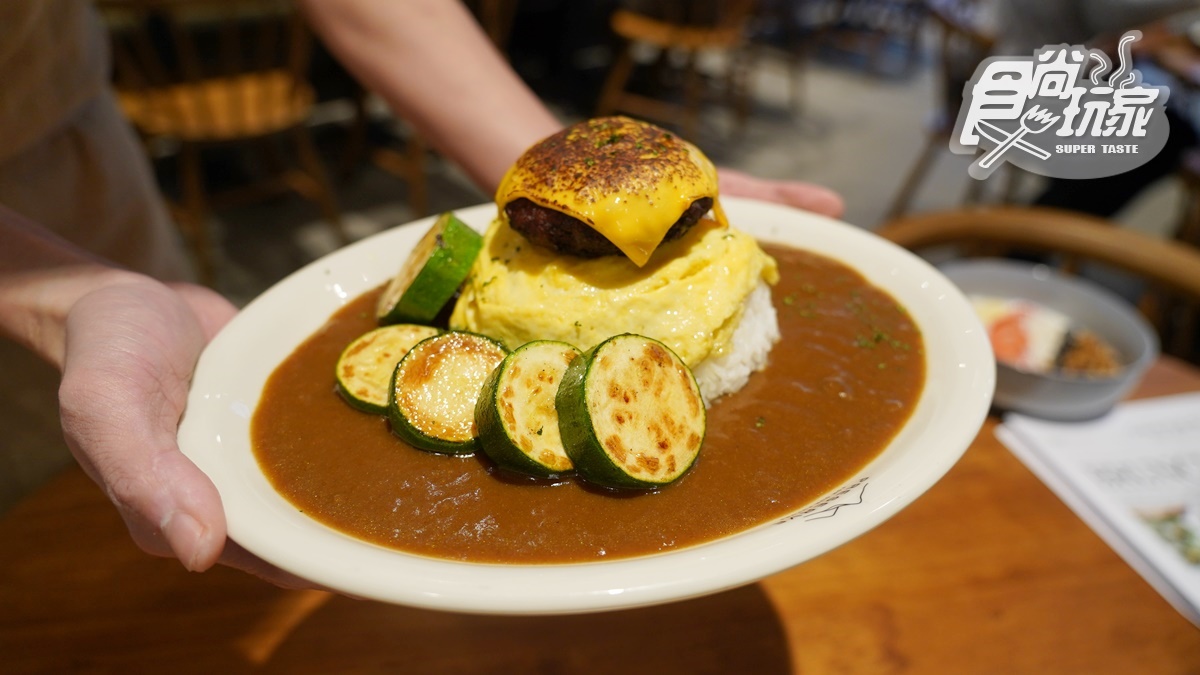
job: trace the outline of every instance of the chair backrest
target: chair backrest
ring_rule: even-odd
[[[743,25],[751,16],[759,4],[757,0],[642,0],[629,4],[632,10],[647,17],[677,25],[711,28],[730,28]]]
[[[216,139],[241,137],[278,130],[292,123],[311,103],[311,91],[304,91],[311,50],[311,36],[291,2],[284,0],[102,0],[98,1],[111,33],[115,68],[114,83],[132,120],[147,134],[211,136]]]
[[[610,24],[615,33],[627,40],[645,42],[661,47],[695,50],[706,49],[736,49],[745,43],[751,20],[758,5],[757,0],[731,0],[724,2],[709,0],[698,2],[691,0],[648,0],[635,10],[619,9],[612,14]]]
[[[889,222],[877,230],[877,234],[911,250],[954,244],[1000,244],[1022,249],[1057,253],[1078,259],[1100,262],[1133,274],[1160,287],[1200,300],[1200,250],[1176,241],[1158,239],[1139,232],[1119,227],[1109,221],[1077,213],[1055,209],[1031,207],[982,207],[908,216]]]
[[[507,47],[516,14],[518,0],[465,0],[465,4],[476,17],[481,26],[497,48],[503,50]]]
[[[964,87],[982,61],[990,55],[995,45],[995,39],[987,33],[981,25],[981,15],[985,0],[927,0],[926,6],[927,14],[940,31],[938,52],[942,110],[950,114],[956,114],[962,105]]]
[[[1140,308],[1158,332],[1165,352],[1200,364],[1200,249],[1179,241],[1160,239],[1135,231],[1121,228],[1105,220],[1073,212],[1044,208],[1016,207],[982,207],[904,217],[884,225],[876,233],[913,251],[936,246],[962,245],[969,254],[974,245],[1001,245],[1025,251],[1039,251],[1063,255],[1069,266],[1092,260],[1129,273],[1150,284],[1139,300]]]

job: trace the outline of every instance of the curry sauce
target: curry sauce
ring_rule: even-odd
[[[376,326],[373,308],[379,291],[367,293],[345,306],[279,366],[269,380],[252,421],[252,443],[257,459],[273,486],[302,512],[333,528],[375,544],[417,554],[475,562],[563,563],[635,556],[695,545],[778,519],[812,502],[854,474],[883,450],[910,415],[925,382],[925,358],[920,332],[901,305],[846,266],[819,255],[780,246],[766,246],[779,263],[780,283],[772,290],[782,335],[766,369],[752,376],[745,389],[718,400],[709,411],[706,437],[697,464],[675,484],[652,492],[615,492],[570,479],[552,483],[514,476],[491,465],[481,453],[468,458],[437,455],[410,448],[390,432],[385,418],[362,413],[345,404],[334,390],[333,368],[344,346]]]

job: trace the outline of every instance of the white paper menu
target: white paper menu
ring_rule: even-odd
[[[997,437],[1185,617],[1200,627],[1200,392],[1121,403],[1107,415],[1094,421],[1065,423],[1045,421],[1019,414],[1009,414],[996,429]]]

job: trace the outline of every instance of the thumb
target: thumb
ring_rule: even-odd
[[[166,287],[150,284],[129,284],[97,290],[76,303],[67,319],[66,357],[59,395],[65,438],[80,464],[105,491],[120,512],[137,544],[148,553],[178,558],[188,570],[206,570],[217,561],[225,541],[226,527],[218,493],[208,478],[177,449],[176,432],[186,399],[188,379],[205,338],[203,329],[185,305]]]

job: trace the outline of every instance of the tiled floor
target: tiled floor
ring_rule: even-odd
[[[904,74],[884,76],[849,66],[846,59],[811,61],[803,71],[800,109],[789,107],[789,72],[779,55],[764,57],[755,72],[755,108],[743,133],[727,134],[730,120],[723,111],[712,113],[694,140],[718,163],[764,176],[808,180],[835,188],[847,199],[846,221],[867,228],[876,228],[924,140],[923,128],[935,94],[935,79],[926,58]],[[211,225],[220,249],[217,288],[240,305],[299,267],[334,249],[338,243],[311,205],[294,198],[284,198],[218,214]],[[30,364],[27,370],[6,373],[24,391],[17,404],[0,410],[6,445],[0,452],[0,512],[69,460],[55,429],[53,373],[43,366]],[[405,200],[405,184],[375,168],[362,168],[338,186],[349,229],[357,239],[410,220],[413,215]],[[968,159],[944,152],[914,203],[914,211],[947,208],[959,203],[966,188]],[[488,200],[449,164],[436,158],[430,166],[431,212],[463,207]],[[1175,217],[1177,187],[1167,184],[1123,214],[1122,219],[1143,230],[1164,231]],[[2,352],[0,362],[15,362],[7,352]]]

